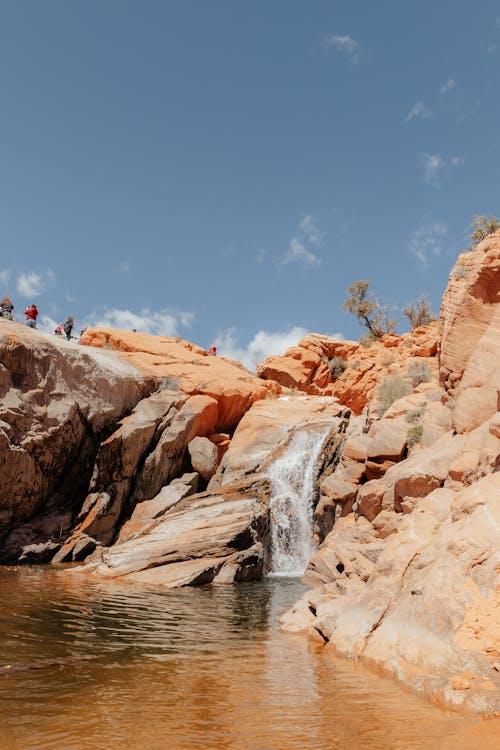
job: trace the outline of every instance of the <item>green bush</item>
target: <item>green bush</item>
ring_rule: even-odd
[[[420,424],[413,426],[409,428],[407,435],[407,444],[408,448],[412,448],[412,447],[420,442],[422,437],[423,431],[423,426]]]
[[[471,227],[472,231],[470,235],[471,241],[468,246],[468,249],[472,251],[476,246],[480,242],[488,236],[500,229],[500,220],[494,216],[489,217],[484,215],[474,215],[473,218]]]
[[[382,416],[391,405],[400,398],[409,394],[412,389],[410,384],[400,376],[396,375],[390,375],[383,378],[383,379],[377,388],[377,395],[380,401],[379,412],[379,416]]]
[[[414,360],[408,365],[407,370],[408,377],[409,377],[414,388],[418,385],[423,382],[428,382],[431,377],[431,371],[428,364],[425,362]]]
[[[340,377],[347,367],[347,363],[345,359],[339,356],[336,356],[328,360],[328,368],[331,378],[335,380]]]

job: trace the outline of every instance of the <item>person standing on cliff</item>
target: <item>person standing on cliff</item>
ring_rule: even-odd
[[[73,328],[74,322],[74,320],[72,316],[68,316],[67,320],[66,321],[63,326],[64,332],[65,332],[67,341],[69,342],[71,338],[71,333]]]
[[[13,314],[14,310],[14,306],[12,302],[9,298],[5,297],[0,301],[0,316],[8,320],[13,321],[14,317]]]
[[[33,303],[32,305],[26,308],[24,312],[26,319],[26,325],[31,328],[38,328],[36,323],[38,315],[38,311],[37,306]]]

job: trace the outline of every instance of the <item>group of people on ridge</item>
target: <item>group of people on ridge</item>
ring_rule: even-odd
[[[14,305],[8,297],[4,297],[0,302],[0,317],[14,322]],[[31,328],[36,329],[37,327],[37,320],[39,312],[37,306],[33,303],[24,310],[26,325]],[[63,331],[67,341],[70,341],[74,322],[73,316],[69,316],[64,324],[65,325],[57,325],[54,333],[59,336],[63,336]]]

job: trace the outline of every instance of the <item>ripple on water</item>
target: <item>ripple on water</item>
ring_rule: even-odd
[[[0,570],[0,666],[57,660],[62,662],[16,674],[0,675],[0,750],[94,750],[153,749],[282,750],[332,748],[378,750],[393,748],[400,750],[479,750],[496,747],[494,726],[480,737],[477,723],[439,712],[413,696],[405,694],[394,683],[373,676],[358,665],[334,658],[329,651],[301,638],[281,634],[276,627],[280,615],[301,595],[302,587],[296,580],[279,578],[248,585],[158,591],[116,582],[91,581],[41,568]]]

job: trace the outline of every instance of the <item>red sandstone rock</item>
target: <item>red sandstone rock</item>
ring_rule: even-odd
[[[179,390],[188,395],[202,394],[212,398],[217,402],[218,414],[216,429],[222,431],[233,429],[246,411],[255,401],[280,392],[280,387],[274,382],[264,382],[237,364],[222,357],[207,356],[205,350],[189,342],[173,338],[105,328],[92,328],[86,330],[79,342],[87,346],[114,350],[122,360],[131,364],[148,378],[154,378],[159,384],[162,380],[172,390]]]
[[[309,334],[282,356],[274,356],[263,361],[258,368],[258,374],[261,378],[274,380],[286,387],[292,387],[313,395],[332,395],[359,415],[373,395],[375,387],[391,369],[391,374],[405,374],[407,365],[416,357],[427,358],[432,372],[436,371],[435,357],[438,343],[438,327],[436,323],[415,330],[409,335],[386,334],[377,342],[366,348],[355,342],[337,340],[316,334]],[[336,379],[331,379],[326,362],[333,357],[340,357],[346,360],[346,370]]]

